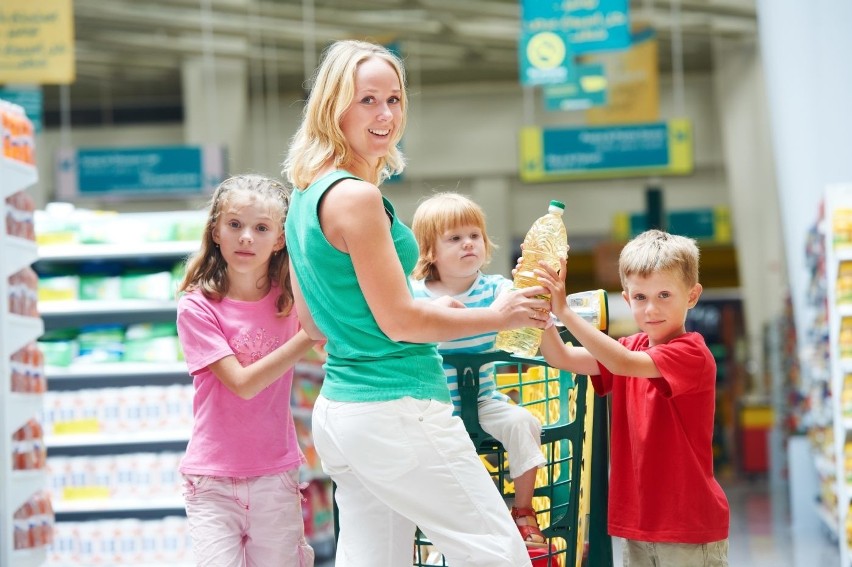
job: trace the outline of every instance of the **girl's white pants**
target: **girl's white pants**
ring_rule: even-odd
[[[336,484],[336,498],[339,514],[339,531],[335,567],[411,567],[415,527],[419,527],[445,557],[451,567],[532,567],[529,555],[506,505],[476,452],[460,418],[452,416],[452,404],[406,398],[384,402],[335,402],[320,396],[315,404],[313,414],[313,439],[325,471]]]

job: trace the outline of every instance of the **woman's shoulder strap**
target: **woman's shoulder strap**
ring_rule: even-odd
[[[322,192],[331,187],[340,181],[346,179],[351,179],[362,180],[359,177],[345,170],[335,170],[316,181],[314,184]]]

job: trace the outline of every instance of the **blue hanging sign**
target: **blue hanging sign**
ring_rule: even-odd
[[[209,145],[205,146],[172,146],[129,148],[76,148],[60,150],[57,157],[57,196],[61,199],[70,199],[91,197],[121,200],[194,196],[211,192],[225,176],[225,150],[222,146]]]
[[[577,76],[575,80],[557,85],[544,85],[543,93],[546,111],[565,111],[580,110],[607,104],[608,97],[607,80],[603,65],[599,64],[576,65]]]
[[[576,55],[586,53],[624,49],[630,45],[630,35],[628,11],[629,7],[628,0],[522,0],[522,30],[532,34],[548,31],[565,33],[572,52]]]
[[[522,31],[519,43],[519,60],[521,64],[520,79],[522,84],[529,86],[552,84],[561,84],[572,81],[576,78],[576,74],[572,56],[565,33],[561,31],[545,31],[530,33]]]
[[[583,179],[653,175],[684,175],[693,172],[693,158],[691,122],[685,119],[659,123],[594,127],[573,127],[553,128],[527,127],[522,130],[520,136],[520,170],[522,181],[535,182],[563,179]]]

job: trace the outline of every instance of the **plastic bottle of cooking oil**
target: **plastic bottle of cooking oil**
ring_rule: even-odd
[[[565,206],[563,202],[552,200],[548,208],[548,213],[535,221],[524,239],[521,263],[516,270],[514,278],[514,289],[540,285],[533,271],[540,268],[539,261],[544,261],[555,269],[559,270],[559,260],[567,254],[567,233],[562,216]],[[521,356],[530,357],[537,355],[543,330],[533,327],[498,332],[495,348]]]

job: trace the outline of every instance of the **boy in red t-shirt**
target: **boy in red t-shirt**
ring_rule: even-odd
[[[551,293],[553,312],[583,347],[565,346],[555,333],[545,333],[540,350],[551,366],[590,376],[597,395],[612,393],[612,431],[608,530],[611,535],[625,538],[624,565],[655,565],[659,567],[727,567],[729,510],[726,496],[714,476],[712,445],[715,404],[716,363],[701,334],[685,331],[686,312],[696,304],[703,289],[698,280],[699,251],[694,240],[650,229],[627,243],[619,257],[619,271],[624,297],[641,332],[616,340],[598,331],[567,306],[564,282],[557,272],[543,264],[537,275]],[[561,261],[561,274],[565,272],[565,259]]]

